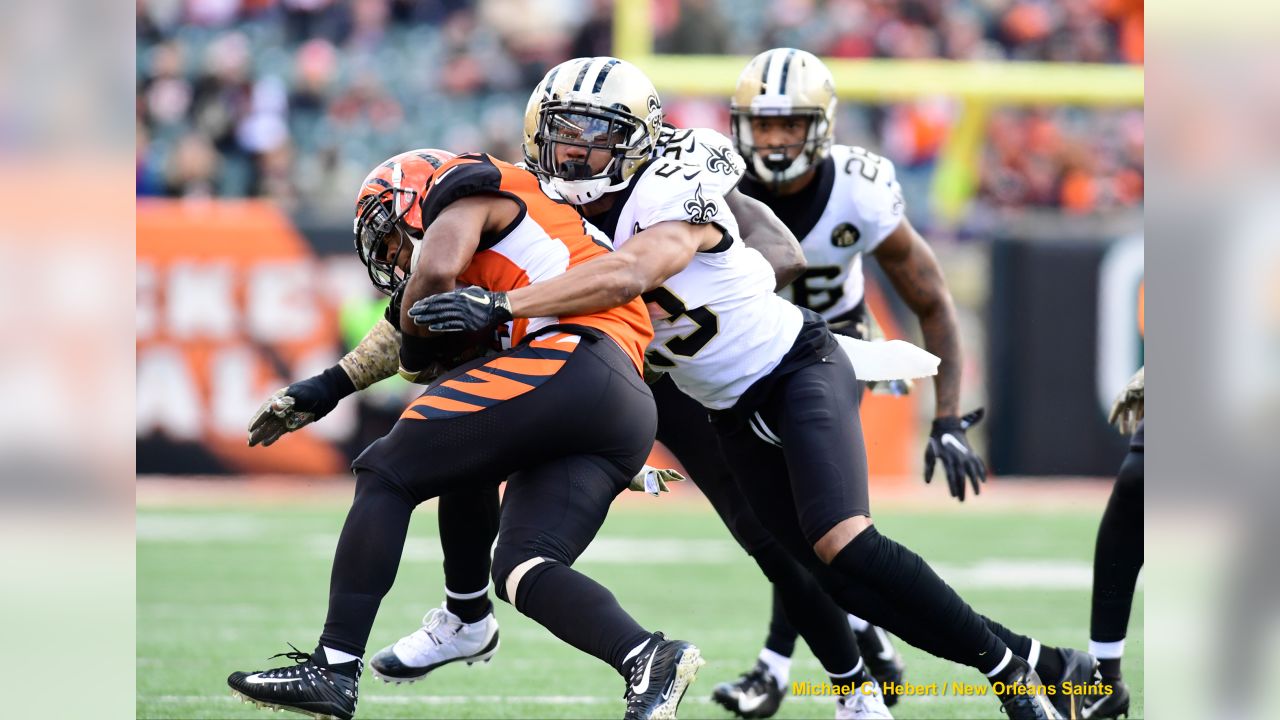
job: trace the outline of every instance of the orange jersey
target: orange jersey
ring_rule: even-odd
[[[546,195],[535,174],[484,154],[463,154],[444,164],[436,171],[422,199],[422,219],[425,228],[452,202],[475,194],[497,194],[516,201],[522,212],[503,232],[483,234],[474,257],[457,281],[495,291],[509,291],[561,275],[570,268],[613,250],[607,238],[586,223],[573,206]],[[554,324],[589,326],[611,337],[628,355],[640,370],[644,351],[654,334],[646,306],[639,297],[612,309],[583,316],[523,318],[513,320],[511,341],[514,345],[527,335]]]

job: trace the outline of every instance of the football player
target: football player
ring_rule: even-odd
[[[1085,718],[1113,718],[1129,714],[1130,694],[1122,676],[1121,666],[1137,577],[1144,562],[1143,517],[1145,434],[1144,427],[1145,387],[1145,368],[1140,368],[1117,398],[1110,413],[1110,421],[1123,432],[1131,436],[1129,450],[1121,466],[1099,527],[1096,543],[1092,595],[1089,652],[1098,658],[1102,683],[1111,690],[1085,696],[1081,715]]]
[[[999,688],[1003,708],[1014,718],[1059,718],[1030,663],[1010,649],[1009,642],[1030,648],[1034,642],[978,615],[913,552],[877,532],[871,522],[853,368],[820,316],[774,295],[776,280],[767,260],[742,244],[736,221],[707,168],[656,155],[662,109],[655,89],[637,68],[613,58],[595,58],[580,64],[577,73],[550,73],[530,103],[533,122],[526,121],[525,161],[612,239],[616,249],[551,279],[504,293],[475,288],[446,292],[416,302],[407,310],[412,320],[434,331],[476,331],[519,318],[589,311],[644,297],[656,332],[647,357],[650,366],[669,373],[677,387],[709,410],[725,459],[756,515],[792,556],[814,573],[839,604],[928,652],[978,669]],[[1060,667],[1051,682],[1060,682],[1065,674]],[[1093,659],[1081,671],[1093,672]]]
[[[523,318],[510,324],[511,349],[472,360],[446,372],[407,408],[390,433],[372,444],[355,460],[356,494],[336,548],[326,624],[314,653],[284,653],[296,664],[263,671],[233,673],[227,681],[237,695],[255,704],[327,717],[350,718],[355,714],[365,644],[382,597],[393,584],[411,512],[422,501],[472,487],[508,481],[491,571],[497,594],[566,642],[610,664],[626,681],[626,718],[671,718],[702,661],[698,647],[643,629],[622,608],[608,590],[570,567],[595,535],[612,500],[641,469],[652,444],[656,418],[651,395],[642,378],[643,353],[653,331],[639,298],[589,312]],[[609,243],[570,207],[544,194],[533,174],[480,153],[458,156],[435,170],[420,203],[424,236],[411,250],[405,299],[440,293],[462,284],[482,292],[504,292],[553,277],[610,251]],[[424,369],[445,355],[438,342],[407,322],[402,312],[399,326],[407,332],[400,358],[409,372]]]
[[[864,300],[863,253],[874,254],[895,289],[919,320],[926,348],[941,359],[935,381],[935,418],[925,454],[925,483],[931,482],[936,464],[941,464],[952,496],[963,503],[968,482],[976,495],[986,474],[983,460],[972,450],[964,431],[981,418],[981,410],[962,419],[959,410],[961,351],[955,309],[940,267],[929,246],[907,219],[901,190],[891,161],[861,148],[833,143],[836,97],[832,74],[816,56],[802,50],[781,47],[756,55],[741,73],[731,102],[731,135],[747,169],[738,189],[768,206],[800,240],[808,265],[803,275],[781,291],[782,296],[825,317],[832,332],[865,339],[872,319]],[[776,670],[787,666],[796,637],[779,602],[775,602],[766,642],[756,666],[735,683],[722,683],[714,691],[716,701],[744,717],[765,717],[741,712],[762,691],[780,696],[787,683]],[[884,631],[850,615],[864,658],[879,681],[901,682],[903,663]]]
[[[376,288],[397,299],[357,345],[332,368],[274,392],[252,418],[249,428],[249,446],[270,446],[280,438],[329,414],[343,398],[398,373],[403,342],[398,326],[399,308],[397,290],[402,291],[413,247],[422,237],[419,199],[437,168],[455,154],[437,149],[419,149],[395,155],[371,170],[357,195],[354,229],[356,251]],[[390,682],[414,682],[447,663],[489,661],[499,648],[499,629],[488,594],[491,548],[497,533],[499,505],[497,483],[488,483],[446,494],[438,500],[438,526],[444,561],[445,603],[428,611],[420,629],[375,655],[370,664],[376,676]],[[432,372],[404,373],[408,380],[426,384],[442,367],[434,367]],[[447,364],[456,365],[480,348],[465,348],[461,358],[449,358]]]

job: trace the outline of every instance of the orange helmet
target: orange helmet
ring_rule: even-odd
[[[408,275],[399,269],[398,258],[423,236],[419,200],[437,169],[456,155],[447,151],[432,149],[418,149],[399,154],[378,165],[364,180],[357,197],[354,236],[356,250],[375,287],[389,295]],[[388,256],[387,245],[392,233],[399,233],[399,241],[394,256]]]

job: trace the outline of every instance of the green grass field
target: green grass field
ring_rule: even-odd
[[[137,717],[142,718],[257,718],[267,713],[232,699],[224,681],[230,671],[268,668],[267,655],[288,650],[286,641],[310,651],[324,621],[331,555],[345,512],[345,506],[265,506],[247,501],[210,507],[139,507],[137,557]],[[736,676],[752,663],[766,632],[769,591],[756,566],[738,549],[705,503],[662,499],[616,506],[597,541],[577,567],[608,586],[643,625],[698,644],[708,661],[681,707],[681,718],[726,718],[730,715],[708,700],[713,684]],[[975,507],[883,512],[876,517],[880,530],[921,552],[980,611],[1047,643],[1086,646],[1091,554],[1101,506],[1064,504],[1060,511],[1016,512]],[[505,603],[497,603],[503,646],[490,665],[445,667],[416,685],[386,686],[366,673],[361,689],[360,718],[572,718],[621,717],[623,683],[609,667],[566,646]],[[369,645],[371,653],[417,627],[421,615],[444,598],[433,505],[417,512],[397,582],[383,605]],[[894,710],[897,718],[1003,718],[993,698],[946,697],[906,698]],[[909,682],[981,682],[976,673],[903,646]],[[1143,716],[1143,605],[1141,589],[1135,602],[1125,669],[1134,697],[1131,717]],[[777,718],[831,718],[833,699],[789,698]],[[792,670],[792,681],[824,681],[822,669],[802,645]]]

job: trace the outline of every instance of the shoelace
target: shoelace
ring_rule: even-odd
[[[424,647],[423,638],[429,640],[431,644],[428,648],[443,645],[446,640],[456,635],[460,627],[451,623],[447,612],[442,608],[433,608],[423,618],[423,626],[409,637],[409,641],[415,646],[415,650],[421,651]]]

